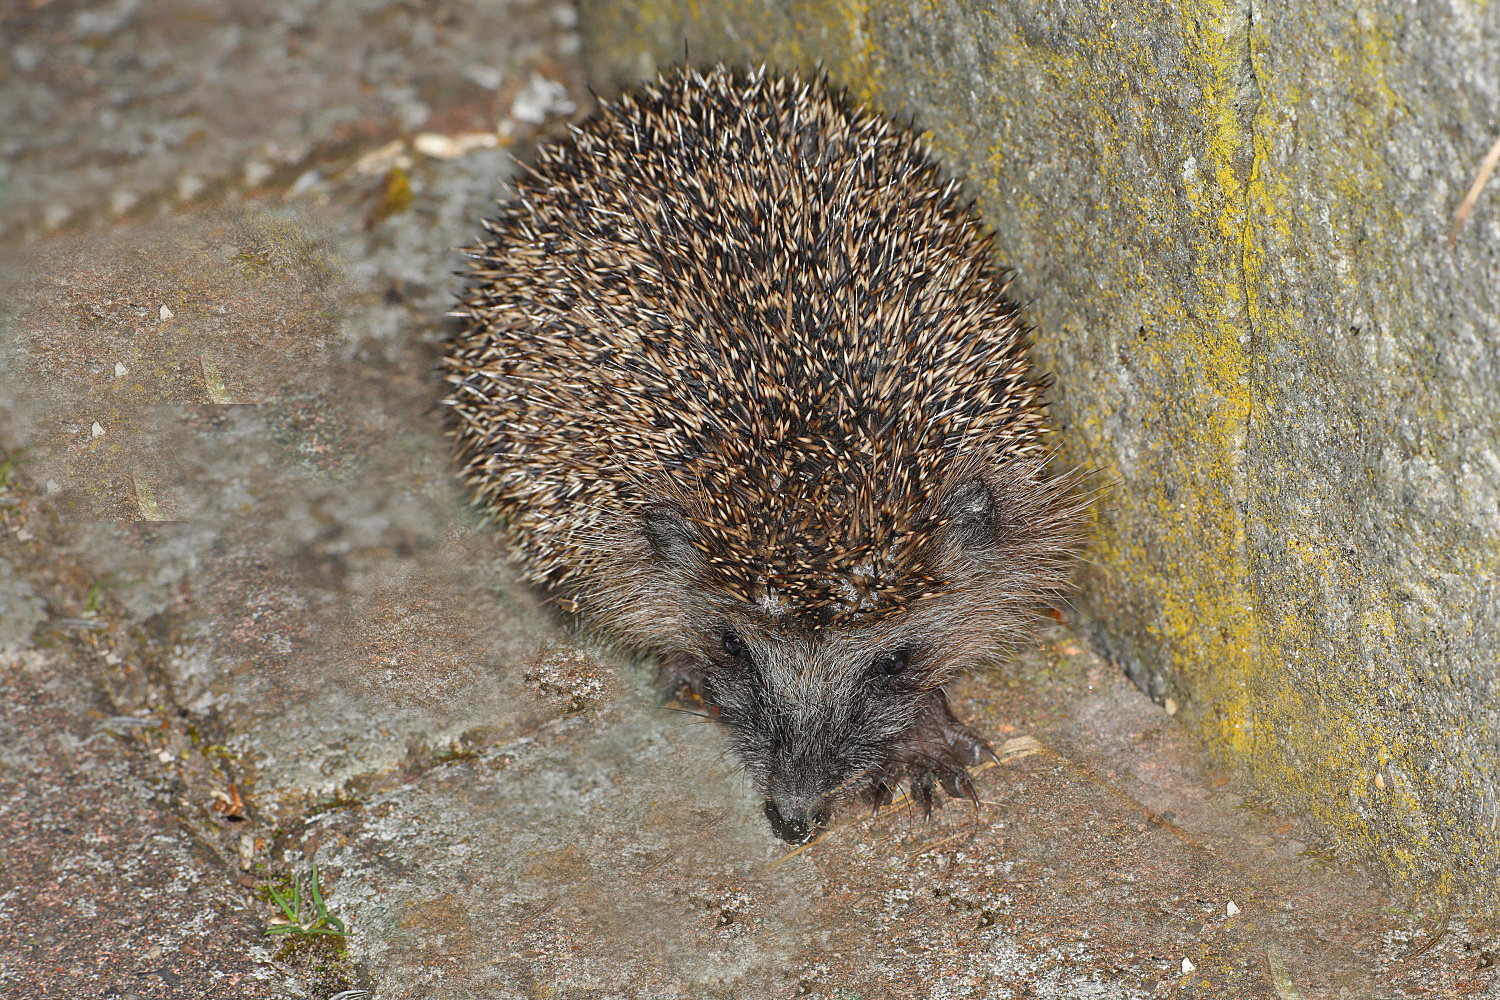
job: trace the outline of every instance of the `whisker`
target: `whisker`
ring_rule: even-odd
[[[693,716],[712,722],[718,722],[717,717],[711,714],[671,705],[659,706],[658,711],[664,711]]]

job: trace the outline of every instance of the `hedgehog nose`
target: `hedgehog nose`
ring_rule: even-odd
[[[809,801],[787,800],[780,803],[767,799],[764,806],[764,812],[775,834],[787,843],[800,844],[809,841],[817,828],[826,823],[829,817],[828,809],[823,802],[815,800]]]

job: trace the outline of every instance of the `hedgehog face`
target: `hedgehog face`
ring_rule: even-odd
[[[892,624],[819,636],[773,631],[726,619],[708,640],[718,646],[706,656],[702,677],[705,697],[720,709],[720,720],[728,726],[734,748],[766,799],[765,811],[775,833],[788,842],[802,842],[827,821],[836,801],[857,793],[870,794],[903,753],[933,694],[929,654],[922,644],[906,641]]]
[[[771,569],[743,587],[719,588],[705,566],[733,564],[676,502],[658,501],[641,508],[638,545],[652,563],[663,602],[647,602],[639,585],[617,605],[650,606],[650,618],[672,636],[662,641],[679,660],[692,662],[691,679],[728,728],[732,745],[765,798],[765,811],[775,834],[790,842],[804,841],[829,820],[833,807],[842,799],[860,795],[877,805],[890,801],[898,784],[909,783],[915,802],[930,809],[939,784],[952,795],[970,795],[967,772],[987,746],[950,714],[943,688],[966,668],[999,658],[1027,633],[1036,589],[1053,581],[1051,563],[1038,552],[1034,510],[1051,502],[1046,488],[1014,462],[1005,474],[961,476],[933,499],[919,551],[927,593],[897,604],[867,605],[863,564],[852,567],[852,576],[820,579],[817,592],[850,595],[846,602],[809,609],[783,599],[776,548],[762,562]],[[922,588],[898,579],[898,590],[911,595]]]

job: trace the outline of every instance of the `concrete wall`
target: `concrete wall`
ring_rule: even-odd
[[[1042,360],[1058,374],[1055,412],[1069,456],[1113,483],[1084,580],[1084,625],[1141,686],[1196,728],[1281,804],[1309,814],[1346,849],[1437,892],[1471,888],[1492,908],[1500,875],[1500,681],[1500,583],[1500,181],[1482,197],[1453,247],[1446,239],[1454,212],[1500,128],[1500,3],[1226,4],[723,0],[583,0],[583,27],[595,86],[605,94],[684,58],[824,69],[858,98],[916,120],[951,171],[967,177],[1031,308]]]

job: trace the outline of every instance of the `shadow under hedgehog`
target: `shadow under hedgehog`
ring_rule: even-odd
[[[524,572],[587,622],[658,661],[665,683],[690,688],[711,706],[760,792],[774,833],[791,843],[809,840],[839,801],[858,796],[881,806],[904,781],[928,810],[937,791],[974,796],[967,770],[989,746],[951,713],[944,690],[962,671],[1011,653],[1069,575],[1089,501],[1076,475],[1050,473],[1039,378],[1028,359],[1028,339],[979,219],[909,129],[851,105],[822,80],[722,69],[678,72],[609,103],[559,141],[547,145],[476,247],[456,315],[463,323],[443,364],[464,478],[514,548]]]

